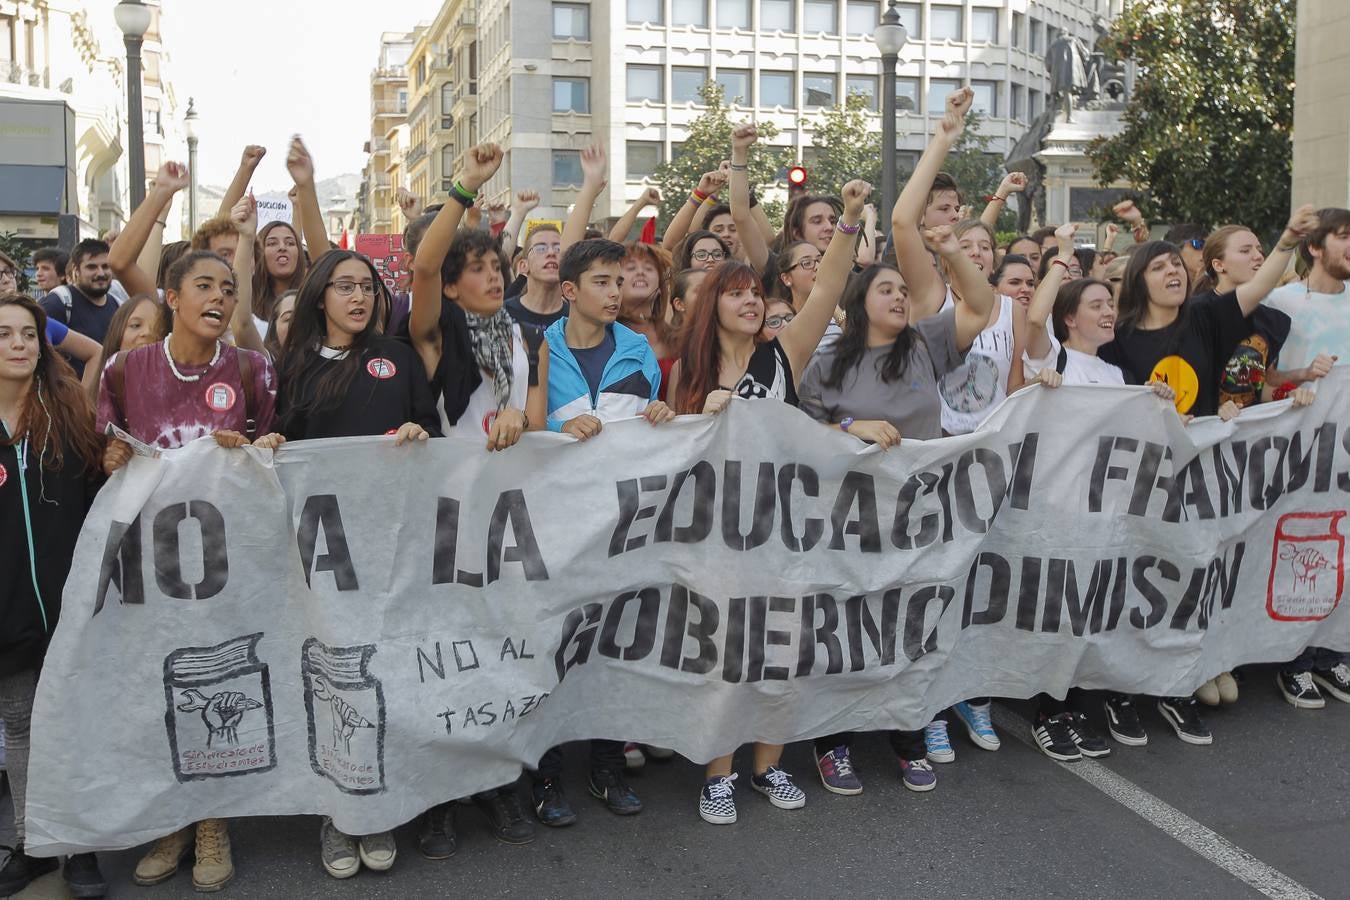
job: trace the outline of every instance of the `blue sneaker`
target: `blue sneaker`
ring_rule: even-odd
[[[617,815],[633,815],[642,812],[641,801],[625,781],[620,771],[596,770],[591,773],[589,788],[591,795],[604,802],[609,811]]]
[[[535,811],[540,823],[550,827],[563,827],[573,824],[577,821],[577,815],[567,800],[560,785],[550,779],[543,779],[534,782],[532,786],[532,798]]]
[[[962,702],[954,705],[953,710],[966,728],[970,739],[977,747],[989,751],[997,751],[1001,746],[1001,742],[993,727],[991,719],[991,703],[975,705],[968,702]]]
[[[927,758],[912,761],[903,759],[899,759],[899,763],[903,784],[907,789],[917,792],[925,792],[933,790],[937,783],[937,776]]]
[[[842,795],[856,795],[862,793],[863,787],[852,766],[849,746],[840,746],[819,757],[817,764],[821,780],[825,788],[830,792]]]
[[[956,756],[949,739],[946,719],[937,718],[924,729],[924,736],[927,760],[937,763],[951,763],[955,761]]]

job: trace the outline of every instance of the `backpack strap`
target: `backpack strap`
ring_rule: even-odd
[[[253,375],[253,364],[248,351],[236,349],[237,362],[245,401],[246,429],[246,437],[251,441],[256,439],[257,425],[255,415],[255,387]]]
[[[1056,372],[1061,375],[1063,374],[1067,366],[1068,357],[1066,348],[1061,345],[1056,361]]]
[[[534,326],[521,323],[519,328],[525,342],[529,366],[529,372],[528,383],[530,387],[537,387],[539,383],[538,374],[541,347],[544,340],[544,334],[542,330]]]
[[[124,424],[129,424],[124,400],[125,392],[125,365],[128,352],[118,352],[114,356],[112,368],[108,374],[109,380],[109,388],[112,399],[116,408],[122,415]]]

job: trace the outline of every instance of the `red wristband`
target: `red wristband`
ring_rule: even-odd
[[[695,188],[692,192],[692,196],[698,199],[700,203],[707,201],[711,195],[702,192]]]
[[[1273,400],[1277,401],[1285,399],[1298,388],[1293,382],[1286,382],[1276,389],[1273,393]]]
[[[1051,265],[1060,265],[1064,267],[1066,271],[1069,269],[1069,264],[1065,261],[1059,258],[1055,258],[1051,260]]]

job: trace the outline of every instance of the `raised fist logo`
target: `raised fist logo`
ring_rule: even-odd
[[[238,744],[237,728],[245,712],[262,708],[262,704],[238,691],[221,691],[208,698],[194,689],[184,691],[182,695],[184,702],[178,705],[177,709],[183,712],[200,711],[201,718],[208,730],[207,747],[211,748],[218,739],[231,746]]]
[[[1331,561],[1315,548],[1300,548],[1291,544],[1286,544],[1280,550],[1280,560],[1289,562],[1295,578],[1295,589],[1316,590],[1319,570],[1328,570],[1332,568]]]

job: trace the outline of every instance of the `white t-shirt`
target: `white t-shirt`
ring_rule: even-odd
[[[497,405],[494,397],[492,379],[483,372],[483,381],[470,396],[466,409],[456,424],[451,425],[444,409],[443,399],[438,399],[437,406],[443,433],[447,436],[454,434],[473,437],[479,434],[487,436],[497,413]],[[529,371],[529,360],[524,340],[518,324],[513,324],[511,329],[513,378],[509,401],[510,406],[524,410],[527,403]]]
[[[1077,385],[1092,384],[1122,385],[1126,383],[1123,372],[1119,367],[1103,360],[1099,356],[1086,354],[1066,347],[1062,348],[1065,355],[1065,365],[1062,373],[1063,383]],[[1052,337],[1052,347],[1047,356],[1039,360],[1034,360],[1025,353],[1023,359],[1024,373],[1029,382],[1045,369],[1057,369],[1061,347]]]
[[[1333,294],[1310,291],[1306,282],[1293,282],[1271,292],[1264,301],[1265,305],[1284,312],[1292,319],[1291,331],[1281,350],[1278,363],[1280,369],[1288,370],[1306,367],[1320,353],[1339,356],[1342,362],[1350,361],[1350,281],[1346,281],[1342,292]]]
[[[1013,357],[1012,299],[1004,295],[996,295],[1000,315],[994,324],[985,328],[974,341],[963,364],[945,375],[939,383],[939,393],[942,403],[942,428],[947,434],[966,434],[974,431],[1007,396],[1007,385]],[[950,308],[954,303],[949,294],[942,310]]]

